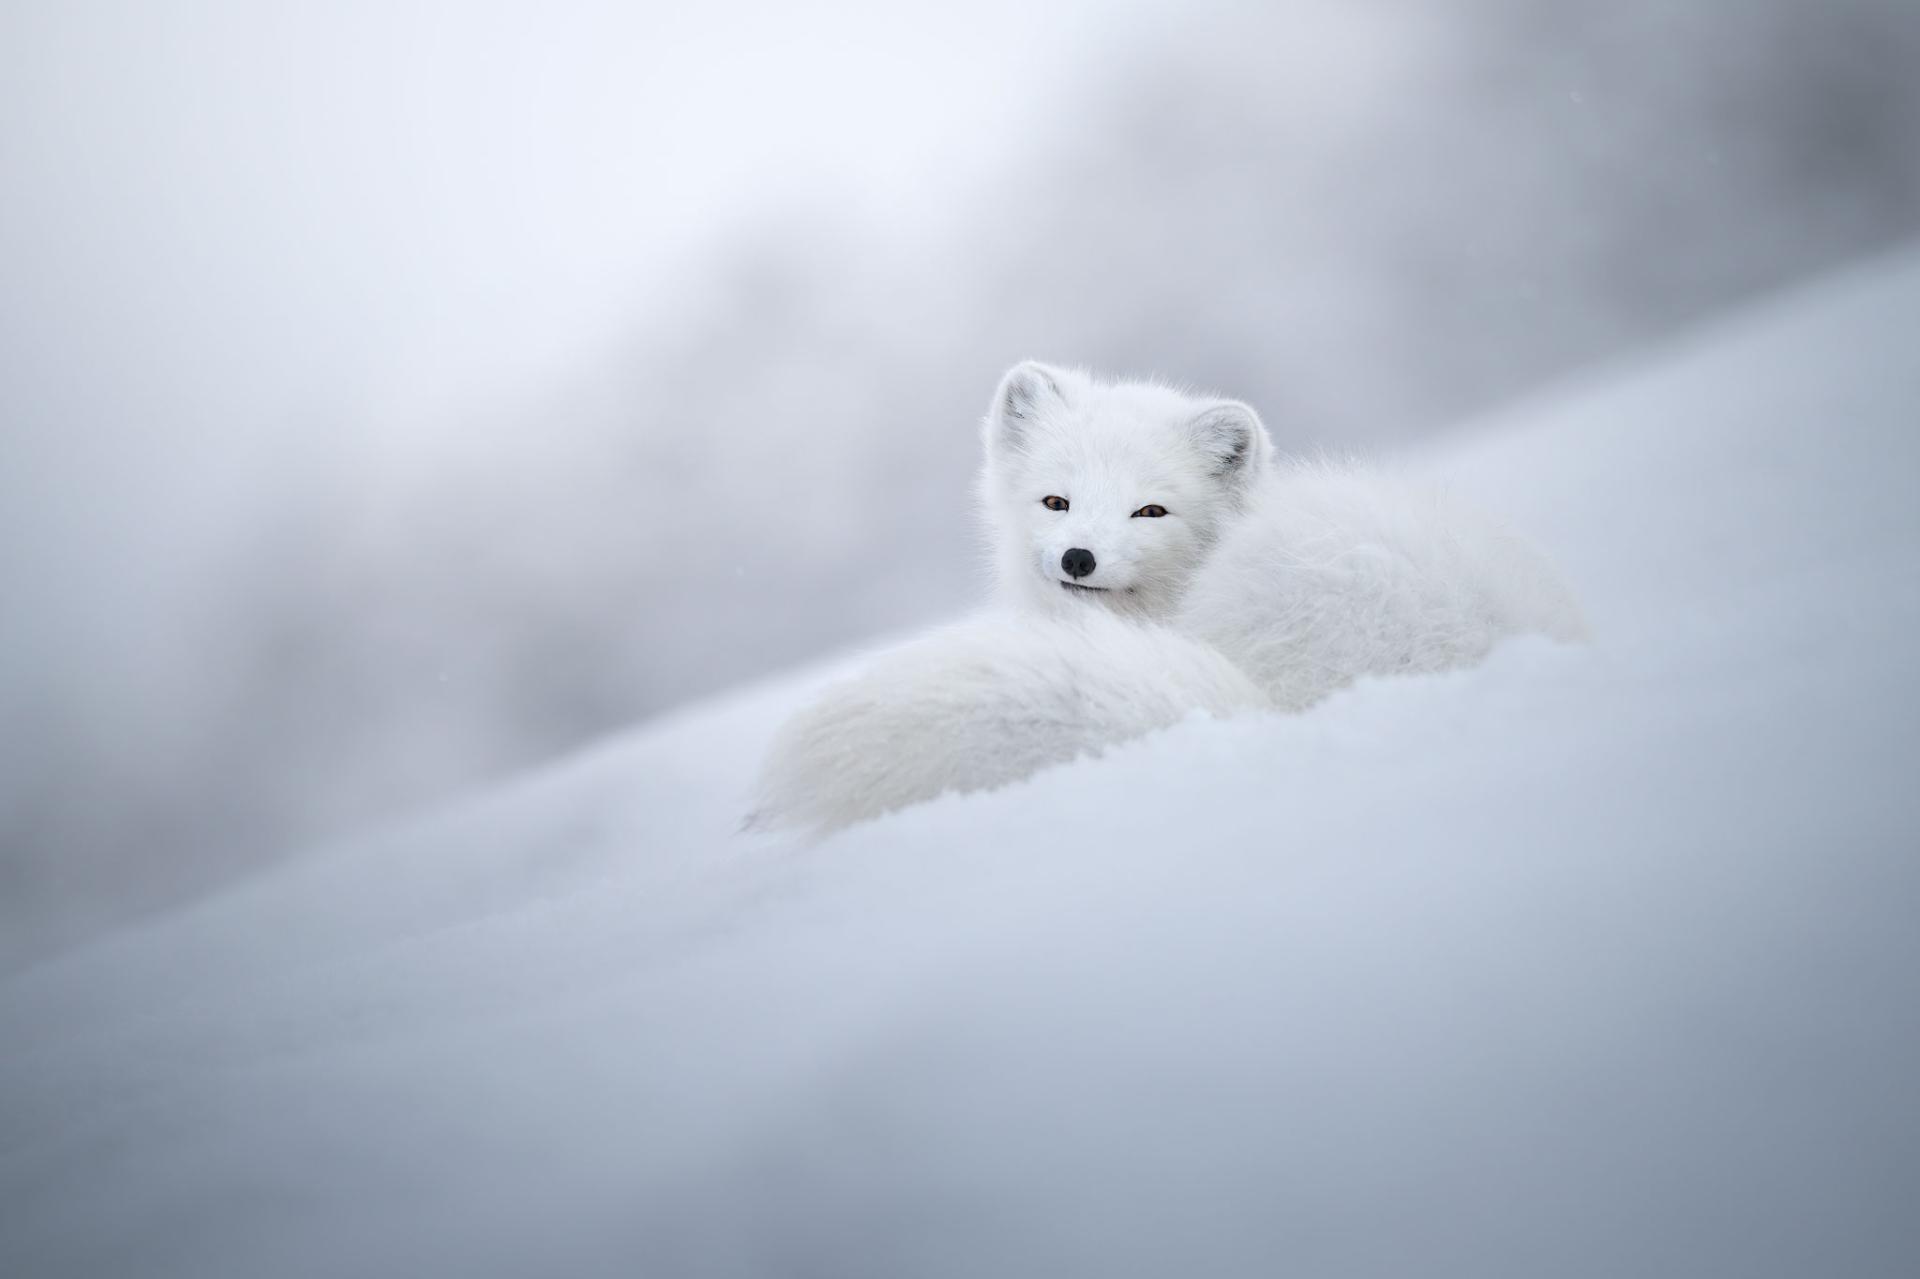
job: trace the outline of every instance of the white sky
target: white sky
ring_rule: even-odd
[[[304,468],[342,470],[353,485],[380,471],[437,464],[431,434],[455,428],[463,410],[549,386],[642,320],[684,307],[716,241],[758,221],[845,214],[908,247],[960,215],[976,175],[1164,6],[1146,3],[801,6],[745,0],[703,4],[366,2],[296,5],[204,0],[158,5],[124,1],[9,7],[0,12],[0,422],[0,573],[20,618],[7,646],[91,644],[145,612],[169,612]]]

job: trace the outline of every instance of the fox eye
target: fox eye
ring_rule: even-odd
[[[1132,513],[1132,517],[1160,518],[1168,514],[1165,508],[1157,504],[1149,504]]]
[[[1050,495],[1042,499],[1043,505],[1054,511],[1065,511],[1069,509],[1069,502],[1062,497]]]

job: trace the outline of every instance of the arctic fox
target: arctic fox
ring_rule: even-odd
[[[980,489],[1001,611],[926,637],[883,658],[863,676],[835,687],[781,730],[762,772],[753,824],[829,830],[949,791],[984,790],[1167,725],[1196,710],[1219,714],[1248,709],[1302,710],[1360,676],[1438,671],[1478,661],[1501,636],[1531,631],[1570,640],[1584,633],[1577,605],[1548,563],[1524,541],[1424,484],[1347,464],[1279,463],[1258,414],[1239,401],[1194,396],[1158,384],[1117,382],[1029,362],[1006,374],[986,415]]]
[[[1239,664],[1282,710],[1300,710],[1363,675],[1438,671],[1478,661],[1501,636],[1532,631],[1570,640],[1584,632],[1578,608],[1546,560],[1524,541],[1425,483],[1352,464],[1275,461],[1266,430],[1253,410],[1238,401],[1198,398],[1155,384],[1099,382],[1083,374],[1025,362],[1007,374],[988,413],[981,487],[1001,598],[1009,605],[1052,617],[1095,607],[1162,622],[1208,642]]]

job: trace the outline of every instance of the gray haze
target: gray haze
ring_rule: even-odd
[[[1631,350],[1728,305],[1920,230],[1920,16],[1908,0],[1693,4],[1309,3],[968,8],[964,13],[871,6],[813,15],[750,2],[650,11],[627,5],[338,5],[298,15],[244,3],[10,5],[0,21],[0,592],[0,965],[16,964],[122,916],[186,896],[303,843],[387,818],[690,698],[877,633],[953,613],[979,589],[967,495],[977,416],[1000,369],[1027,355],[1210,384],[1258,404],[1283,446],[1397,444]]]

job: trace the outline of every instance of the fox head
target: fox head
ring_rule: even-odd
[[[981,490],[1001,594],[1019,606],[1059,612],[1097,606],[1153,619],[1169,616],[1229,519],[1244,509],[1273,452],[1269,437],[1254,410],[1236,401],[1200,398],[1151,383],[1102,383],[1084,374],[1027,361],[1009,370],[996,392],[984,424],[985,454]]]

